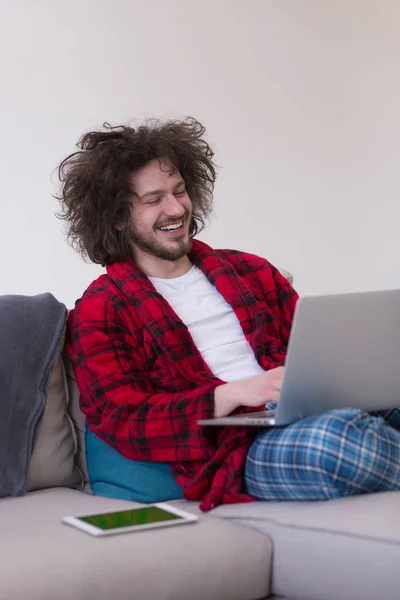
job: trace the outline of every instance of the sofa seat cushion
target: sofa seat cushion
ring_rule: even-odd
[[[267,597],[269,592],[271,545],[267,536],[242,525],[202,515],[197,523],[162,529],[128,533],[102,538],[94,538],[61,522],[63,516],[105,511],[141,505],[123,501],[91,496],[65,487],[28,493],[25,497],[0,499],[0,527],[3,551],[0,565],[1,597],[10,600],[25,598],[32,600],[109,600],[113,598],[120,600],[147,599],[202,600],[206,598],[238,600],[254,600]]]
[[[211,514],[238,523],[246,524],[268,535],[273,542],[273,565],[272,590],[274,594],[299,600],[376,600],[380,598],[387,600],[398,600],[400,596],[400,492],[387,492],[321,502],[290,502],[272,503],[262,502],[217,507]],[[195,511],[197,505],[179,502],[172,503]]]

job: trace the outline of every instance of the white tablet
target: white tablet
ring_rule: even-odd
[[[196,522],[199,517],[185,511],[164,503],[157,503],[135,508],[127,509],[103,513],[64,517],[62,522],[73,526],[94,536],[102,536],[142,530]]]

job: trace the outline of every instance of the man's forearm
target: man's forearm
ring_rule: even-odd
[[[218,418],[226,416],[233,412],[240,404],[238,389],[238,386],[236,382],[231,383],[227,383],[217,387],[214,392],[214,400],[215,404],[214,413],[214,417]]]

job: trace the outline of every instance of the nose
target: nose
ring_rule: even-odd
[[[172,194],[166,194],[164,201],[164,210],[165,214],[171,217],[175,217],[179,218],[184,216],[185,211],[183,207],[180,203],[178,199]]]

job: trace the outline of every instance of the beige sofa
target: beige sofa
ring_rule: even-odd
[[[83,443],[84,420],[78,404],[79,396],[72,369],[60,356],[54,367],[44,415],[31,463],[31,491],[23,497],[0,499],[1,560],[0,565],[0,600],[148,600],[223,600],[252,600],[281,597],[293,600],[398,600],[400,596],[400,493],[387,493],[320,503],[260,503],[224,506],[200,517],[199,523],[168,529],[138,532],[98,540],[61,523],[61,518],[67,515],[116,509],[132,503],[91,496],[88,488]],[[187,510],[199,513],[197,504],[178,501]]]

